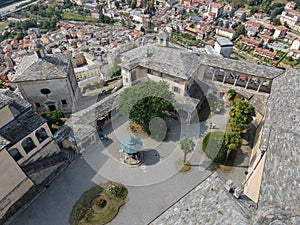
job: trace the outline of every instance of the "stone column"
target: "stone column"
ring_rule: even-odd
[[[233,85],[236,86],[236,83],[238,79],[238,76],[236,76],[235,80]]]
[[[251,76],[247,76],[247,82],[245,88],[246,89],[247,89],[249,82],[252,78]]]
[[[216,79],[216,74],[217,76],[220,70],[219,68],[214,68],[214,71],[212,80],[216,80],[215,77]]]
[[[227,75],[231,74],[230,73],[229,71],[225,71],[223,81],[222,83],[226,83],[225,82]]]
[[[257,92],[259,92],[261,86],[264,81],[259,79],[260,81],[260,83],[258,87]]]

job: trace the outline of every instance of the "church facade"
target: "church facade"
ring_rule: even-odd
[[[67,53],[64,53],[52,55],[46,55],[43,48],[37,40],[33,46],[34,55],[25,56],[18,67],[16,74],[12,79],[12,82],[17,85],[17,87],[23,96],[33,107],[38,113],[56,110],[60,110],[67,116],[72,113],[72,108],[76,102],[76,98],[80,96],[80,93],[76,79],[71,59],[71,54]]]

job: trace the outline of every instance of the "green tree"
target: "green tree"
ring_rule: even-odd
[[[224,23],[223,24],[223,20],[219,20],[218,25],[219,27],[223,27]]]
[[[242,22],[245,22],[247,20],[247,16],[245,12],[241,15],[241,18],[240,18]]]
[[[166,112],[173,109],[172,103],[174,99],[174,95],[169,89],[169,85],[165,82],[159,82],[149,81],[140,83],[132,87],[125,89],[120,98],[120,113],[127,117],[144,128],[145,131],[149,133],[149,124],[152,119],[158,117],[165,118]]]
[[[229,22],[227,20],[226,23],[225,22],[224,28],[229,28]]]
[[[118,9],[120,9],[120,5],[119,1],[115,1],[115,7]]]
[[[47,121],[48,126],[49,126],[53,133],[54,132],[58,129],[53,127],[54,124],[56,126],[54,127],[59,127],[63,125],[64,123],[65,122],[61,119],[65,117],[64,116],[63,112],[60,110],[53,110],[55,111],[45,112],[47,113],[42,113],[41,116],[45,118]]]
[[[250,14],[251,16],[258,12],[258,8],[257,7],[253,7],[252,9],[251,7]]]
[[[252,122],[254,116],[256,115],[254,107],[247,101],[245,100],[235,100],[237,101],[233,101],[233,108],[229,113],[231,118],[229,119],[229,123],[234,131],[236,131],[240,132],[245,129],[248,125],[248,124]]]
[[[186,164],[186,158],[187,154],[191,152],[193,149],[195,145],[195,144],[192,139],[188,137],[185,137],[181,139],[179,145],[180,143],[180,147],[183,152],[184,152],[184,164]]]
[[[214,132],[210,132],[205,136],[203,140],[202,147],[203,150],[207,156],[209,158],[215,162],[221,162],[225,160],[227,155],[227,149],[225,143],[225,133],[221,131],[212,131]]]
[[[136,8],[137,2],[136,0],[132,0],[131,4],[131,8],[134,9]]]
[[[119,58],[117,58],[114,63],[110,72],[109,75],[111,78],[116,77],[121,75],[121,67],[118,65],[121,63],[121,59]]]
[[[237,132],[230,132],[232,133],[227,133],[225,137],[225,145],[226,145],[228,149],[232,150],[236,150],[240,149],[241,146],[243,141],[239,133]]]
[[[236,39],[241,35],[242,35],[246,34],[246,30],[244,25],[242,24],[241,24],[237,27],[234,37],[234,39]]]
[[[233,101],[237,94],[237,93],[234,89],[230,89],[230,91],[229,89],[227,93],[229,96],[229,101]]]

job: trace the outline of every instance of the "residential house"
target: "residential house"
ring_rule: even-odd
[[[283,9],[287,10],[291,10],[295,9],[295,8],[297,4],[297,3],[293,1],[290,1],[285,4],[285,8]]]
[[[250,47],[255,48],[259,47],[261,44],[261,40],[259,41],[252,39],[254,38],[242,37],[241,42],[242,44]]]
[[[214,13],[214,18],[216,18],[220,17],[223,13],[224,6],[222,4],[214,2],[212,2],[208,4],[208,8],[207,10],[209,15],[210,12]]]
[[[293,28],[296,24],[300,22],[300,12],[296,11],[297,10],[289,9],[291,10],[286,10],[282,12],[280,16],[280,20],[281,24],[283,24],[287,23],[287,25]]]
[[[284,26],[279,26],[275,28],[275,31],[273,35],[274,38],[284,38],[284,37],[286,34],[288,30],[288,28]]]
[[[254,21],[249,20],[244,23],[245,25],[245,27],[247,31],[247,35],[251,37],[255,36],[259,31],[259,27],[260,28],[262,24],[258,22],[254,22]]]
[[[267,49],[257,48],[255,48],[254,53],[254,55],[258,55],[265,58],[269,59],[274,60],[276,56],[276,52],[273,52]]]
[[[261,37],[264,44],[268,44],[272,38],[272,36],[264,34],[262,34]]]
[[[288,44],[292,44],[295,39],[297,39],[294,35],[288,34],[284,37],[284,41],[288,43]]]
[[[229,28],[217,27],[216,30],[216,34],[222,36],[229,38],[230,40],[233,39],[235,32],[233,29]]]
[[[269,35],[273,35],[273,34],[275,30],[275,26],[271,24],[266,24],[264,28],[263,33]]]

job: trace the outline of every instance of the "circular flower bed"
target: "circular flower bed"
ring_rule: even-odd
[[[107,223],[111,221],[118,214],[119,208],[125,204],[125,199],[127,195],[127,189],[123,185],[114,183],[108,183],[100,186],[94,187],[82,194],[80,198],[76,203],[73,208],[70,219],[70,224],[73,225],[102,225]]]

